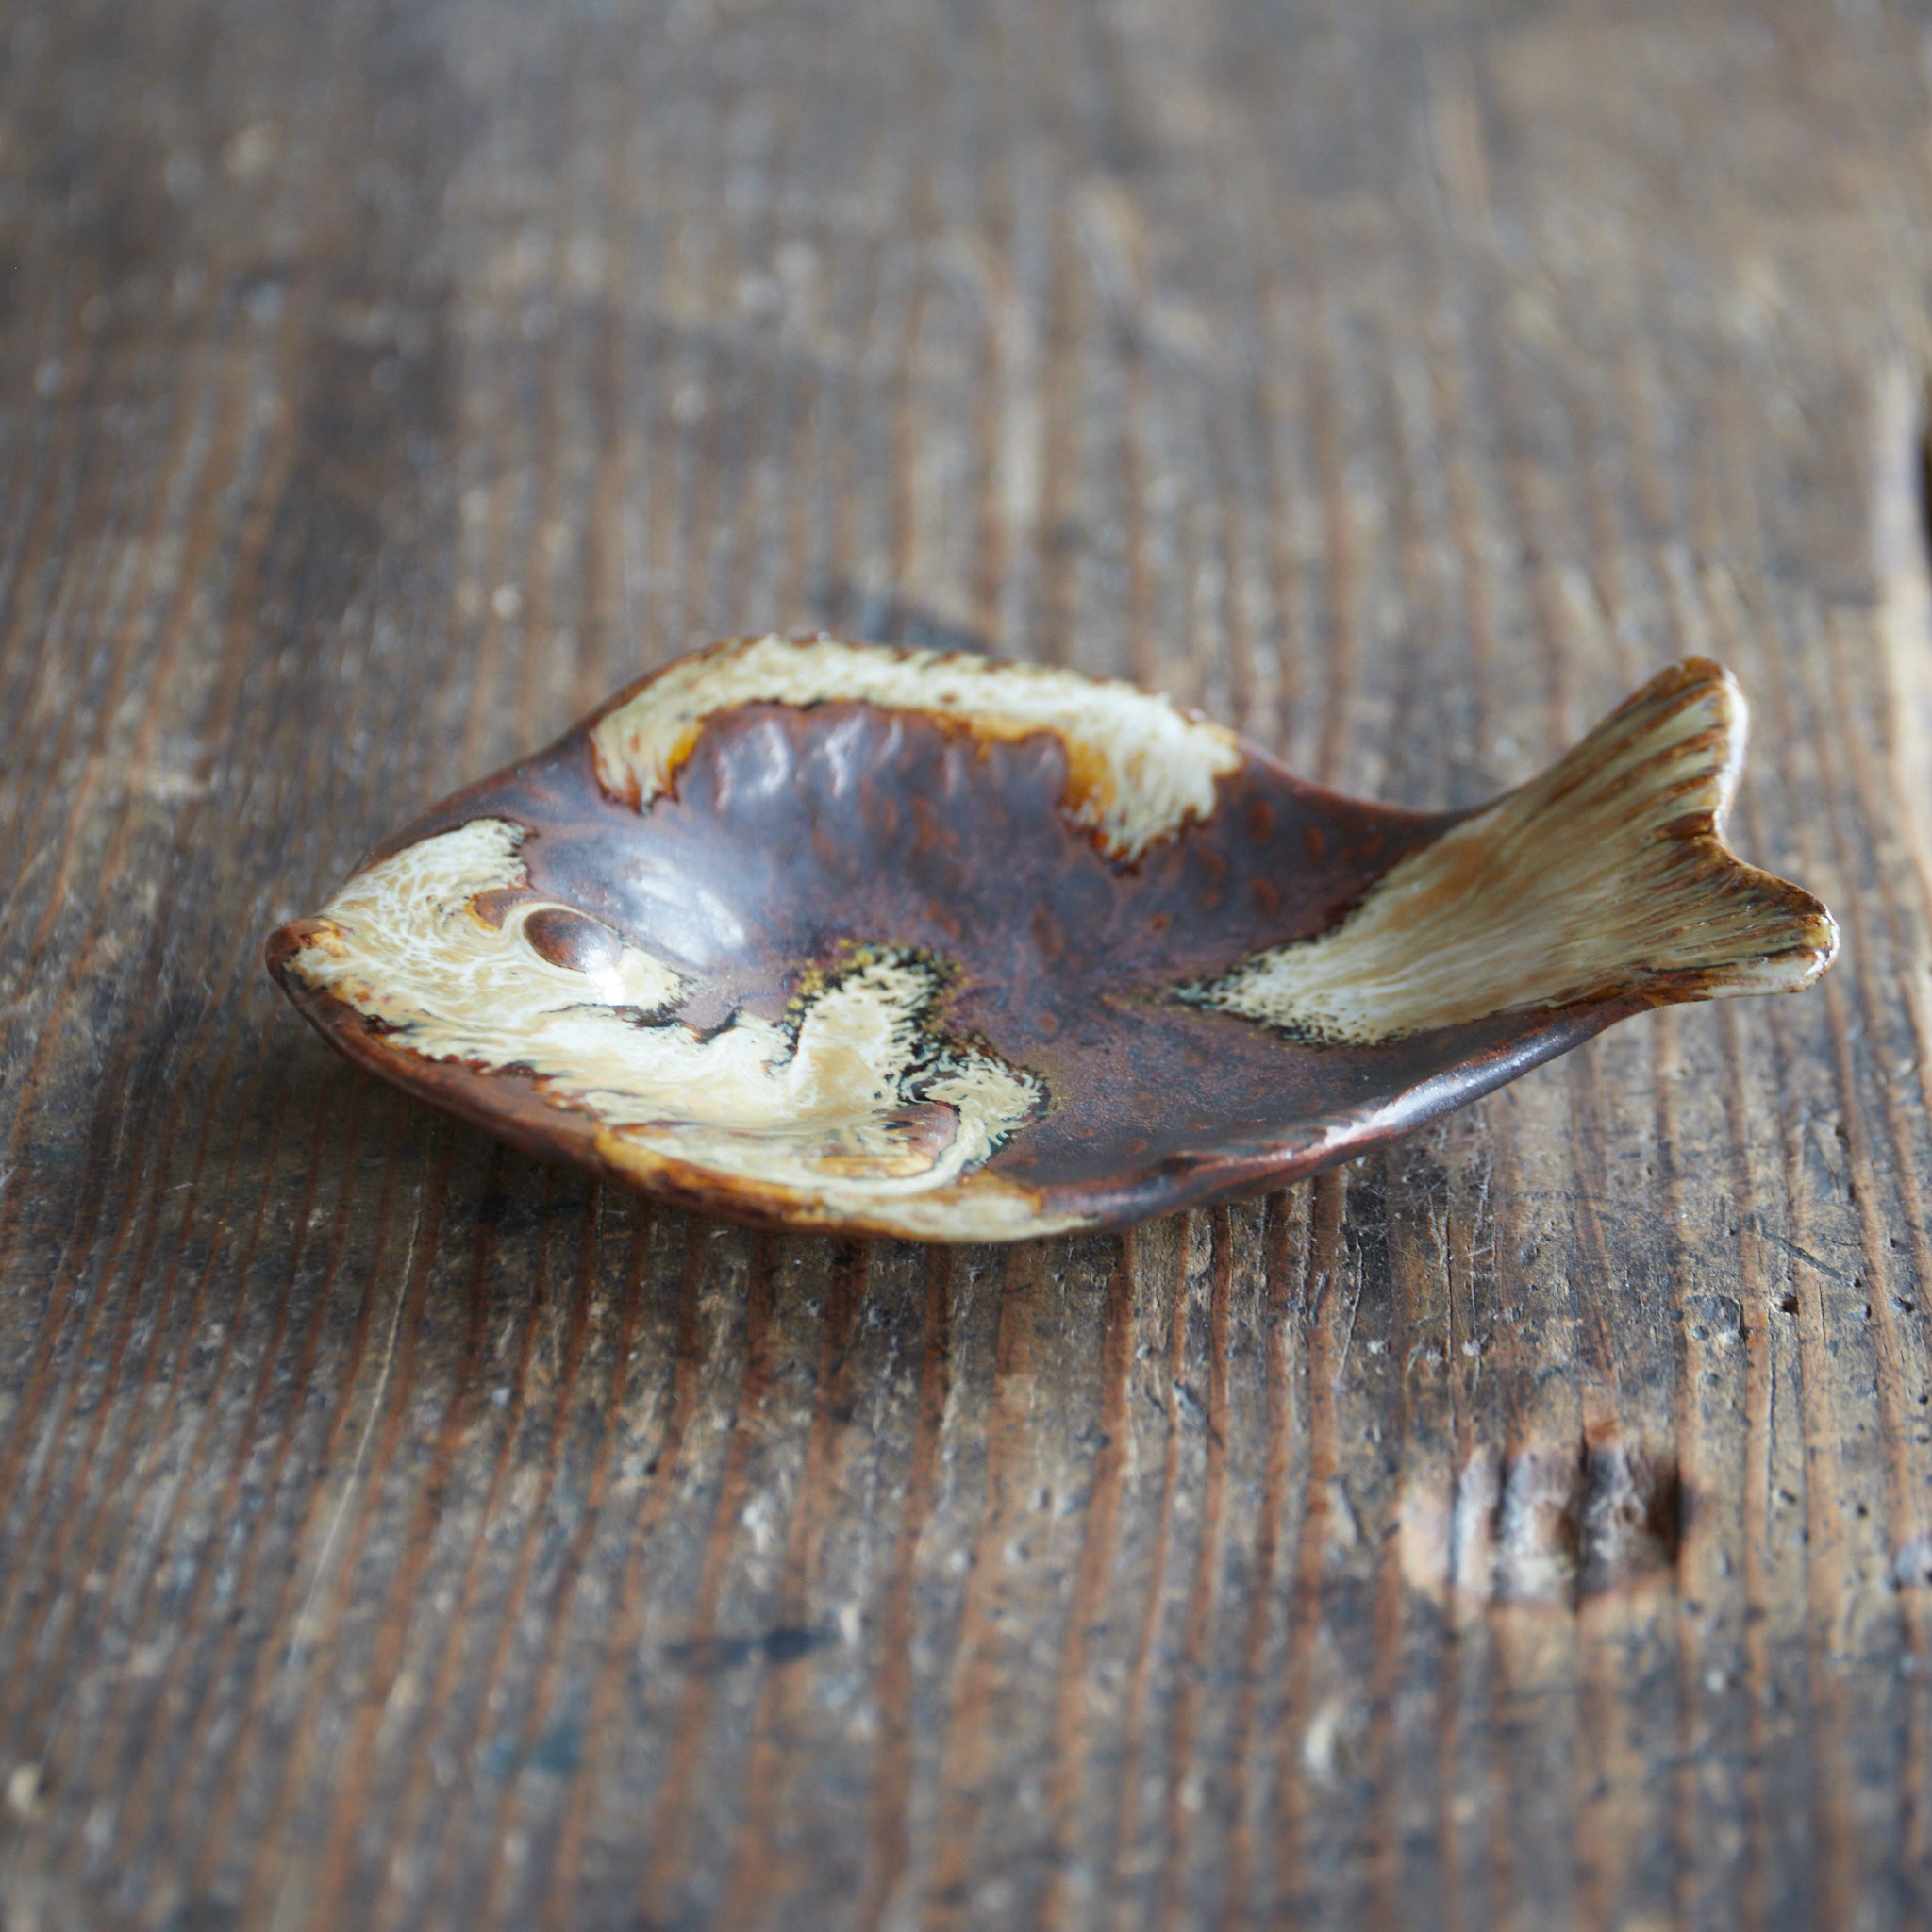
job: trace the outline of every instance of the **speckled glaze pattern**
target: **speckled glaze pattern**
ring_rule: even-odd
[[[1807,986],[1832,958],[1837,931],[1815,898],[1733,858],[1722,831],[1741,758],[1745,708],[1728,673],[1697,659],[1663,672],[1549,772],[1474,813],[1420,815],[1342,798],[1304,784],[1211,722],[1127,686],[980,658],[771,637],[713,645],[625,691],[552,747],[455,796],[385,842],[320,911],[270,936],[269,966],[303,1012],[356,1063],[530,1150],[572,1158],[697,1208],[766,1224],[947,1240],[997,1240],[1111,1225],[1282,1183],[1434,1118],[1650,1005]]]

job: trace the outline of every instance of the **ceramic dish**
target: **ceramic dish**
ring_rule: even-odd
[[[1311,788],[1216,724],[1125,685],[986,659],[768,636],[714,645],[626,690],[552,747],[451,798],[384,842],[319,913],[270,937],[269,965],[303,1013],[355,1063],[531,1151],[565,1157],[691,1208],[768,1224],[953,1240],[1001,1240],[1125,1223],[1281,1184],[1440,1116],[1646,1007],[1805,987],[1833,958],[1836,928],[1816,898],[1732,857],[1721,835],[1744,741],[1744,704],[1726,671],[1695,659],[1663,672],[1547,773],[1474,812],[1416,814]]]

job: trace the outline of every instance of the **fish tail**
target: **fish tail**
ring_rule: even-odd
[[[1546,772],[1468,816],[1394,866],[1339,925],[1315,938],[1250,957],[1212,984],[1187,989],[1183,998],[1250,1018],[1307,1041],[1371,1043],[1517,1008],[1623,998],[1647,1004],[1804,989],[1824,970],[1837,951],[1838,930],[1823,903],[1796,886],[1738,859],[1724,840],[1741,765],[1748,710],[1735,679],[1718,663],[1691,658],[1659,674]]]
[[[1464,824],[1471,834],[1493,844],[1500,873],[1549,904],[1531,923],[1580,972],[1591,959],[1602,977],[1674,999],[1799,991],[1812,983],[1830,962],[1838,947],[1837,927],[1822,901],[1793,884],[1740,860],[1725,843],[1725,826],[1741,773],[1749,709],[1733,675],[1712,660],[1691,658],[1668,668],[1614,711],[1552,768]]]

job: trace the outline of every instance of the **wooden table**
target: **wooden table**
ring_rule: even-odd
[[[0,1924],[9,1932],[1071,1928],[1906,1928],[1932,1924],[1932,662],[1923,483],[1932,151],[1927,15],[1904,5],[832,0],[12,0],[0,30]],[[1164,686],[1341,787],[1411,804],[1471,803],[1526,774],[1660,662],[1697,650],[1731,662],[1757,706],[1737,842],[1829,899],[1846,945],[1823,991],[1635,1022],[1414,1141],[1272,1197],[1112,1238],[955,1251],[754,1237],[513,1156],[338,1065],[265,981],[260,937],[330,887],[378,832],[546,736],[638,670],[717,633],[823,625],[858,637],[980,644]]]

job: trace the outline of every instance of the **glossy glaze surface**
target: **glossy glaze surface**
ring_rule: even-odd
[[[758,639],[712,646],[628,690],[549,749],[459,794],[391,839],[319,913],[271,937],[270,965],[308,1017],[357,1062],[525,1146],[572,1158],[702,1208],[758,1221],[948,1240],[1001,1239],[1121,1223],[1281,1182],[1435,1117],[1648,1005],[1807,985],[1831,959],[1837,933],[1817,900],[1732,857],[1721,830],[1742,757],[1743,700],[1722,668],[1695,659],[1661,674],[1547,774],[1472,814],[1390,810],[1309,788],[1217,725],[1133,689],[1056,671],[815,640]]]

